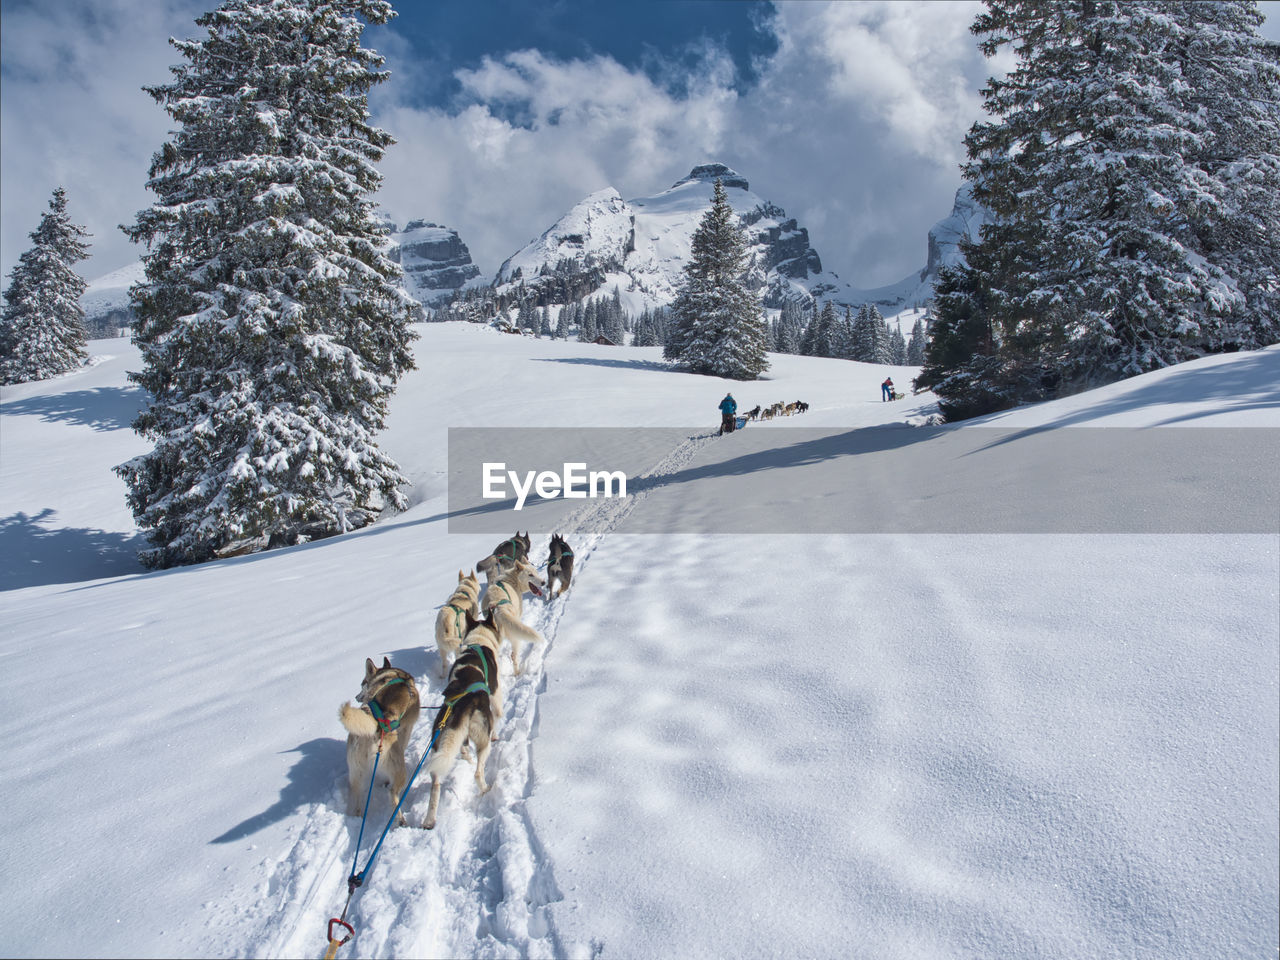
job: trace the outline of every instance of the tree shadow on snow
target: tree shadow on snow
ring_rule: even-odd
[[[640,359],[621,359],[578,357],[568,357],[564,358],[535,358],[537,362],[598,366],[614,369],[624,369],[667,372],[667,373],[680,372],[669,364],[660,362]]]
[[[287,783],[281,790],[278,798],[270,807],[232,827],[209,842],[217,844],[236,842],[244,839],[264,828],[285,818],[294,812],[310,804],[324,802],[330,794],[335,775],[345,770],[346,758],[345,741],[329,738],[315,738],[287,752],[300,754],[299,758],[289,770]]]
[[[0,592],[26,587],[78,582],[141,573],[143,568],[136,554],[146,544],[143,536],[89,528],[49,527],[57,512],[47,507],[34,516],[19,512],[0,520]]]
[[[88,426],[96,431],[105,432],[129,428],[140,409],[145,405],[145,394],[138,387],[99,387],[91,389],[37,396],[3,402],[3,410],[6,415],[21,416],[36,416],[47,422],[62,422]]]

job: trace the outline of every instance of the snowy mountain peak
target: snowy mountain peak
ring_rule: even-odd
[[[673,184],[671,190],[684,184],[694,182],[704,182],[710,184],[719,179],[725,188],[738,188],[744,190],[749,190],[749,185],[747,180],[731,168],[721,162],[710,162],[696,165],[687,176]]]
[[[499,269],[495,284],[531,279],[554,270],[563,263],[572,262],[582,269],[602,268],[606,270],[620,269],[626,256],[634,247],[635,212],[614,188],[608,187],[590,194],[576,204],[551,227],[503,263]]]

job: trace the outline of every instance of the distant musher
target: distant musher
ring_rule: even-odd
[[[895,395],[894,386],[891,378],[887,378],[882,384],[882,401],[889,401],[895,399]]]
[[[734,431],[736,423],[736,414],[737,404],[730,392],[719,404],[719,409],[722,414],[722,421],[720,430],[718,435],[722,435],[727,432],[731,433]]]

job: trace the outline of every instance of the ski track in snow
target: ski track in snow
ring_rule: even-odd
[[[537,784],[533,752],[538,733],[538,697],[546,688],[545,659],[553,647],[559,623],[585,579],[595,548],[669,475],[687,465],[716,434],[692,435],[639,477],[660,482],[626,498],[595,501],[568,515],[557,528],[569,538],[575,557],[572,590],[552,602],[529,601],[524,619],[544,637],[544,643],[527,645],[520,676],[504,676],[504,709],[488,764],[489,794],[477,796],[473,761],[459,760],[442,785],[437,827],[432,831],[419,830],[429,804],[430,780],[424,771],[413,783],[403,809],[410,827],[390,829],[364,885],[355,892],[347,917],[357,933],[338,956],[406,956],[557,957],[565,954],[545,908],[562,899],[551,864],[527,815],[526,802]],[[289,850],[262,863],[255,904],[246,908],[242,890],[231,903],[215,908],[209,925],[234,929],[242,938],[238,956],[297,957],[324,953],[329,918],[342,913],[360,821],[345,815],[346,770],[336,771],[330,803],[311,805]],[[444,682],[431,670],[415,678],[423,698],[422,714],[407,753],[411,774],[428,742]],[[391,810],[375,789],[356,869],[363,871]],[[531,550],[532,559],[546,556],[550,537]],[[428,635],[422,642],[431,650],[435,642]],[[579,527],[597,532],[574,536]]]

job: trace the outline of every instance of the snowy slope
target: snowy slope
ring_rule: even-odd
[[[1258,957],[1275,953],[1280,756],[1280,536],[1250,535],[645,536],[605,532],[571,539],[579,559],[572,592],[525,615],[548,639],[512,679],[484,798],[461,763],[445,787],[437,830],[393,829],[350,913],[359,935],[339,956],[453,956]],[[140,397],[124,378],[138,358],[126,340],[93,342],[97,365],[69,377],[0,391],[0,650],[7,659],[3,796],[9,869],[0,885],[14,918],[6,948],[16,956],[300,956],[323,952],[325,920],[342,907],[359,823],[342,815],[345,763],[337,706],[356,692],[365,656],[388,656],[417,675],[426,704],[439,702],[431,626],[456,577],[492,547],[495,537],[449,534],[444,482],[449,426],[694,426],[652,469],[661,477],[707,462],[736,439],[704,436],[726,383],[667,371],[652,351],[541,341],[450,323],[423,326],[418,365],[397,394],[384,444],[412,479],[411,509],[361,532],[288,550],[151,574],[131,564],[135,535],[112,467],[142,446],[127,426]],[[999,415],[1001,426],[1280,426],[1280,347],[1177,367],[1067,400]],[[777,355],[768,381],[730,385],[743,404],[805,397],[812,412],[765,426],[782,443],[804,426],[872,427],[925,419],[931,398],[881,403],[882,367]],[[647,508],[643,497],[585,504],[604,531]],[[410,822],[421,822],[428,791],[418,784],[408,800]],[[547,531],[535,531],[534,557],[545,558]],[[423,723],[409,750],[413,761],[425,744]]]

